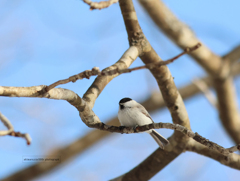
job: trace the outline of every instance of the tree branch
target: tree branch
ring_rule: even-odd
[[[195,35],[193,31],[185,24],[178,19],[165,5],[161,0],[139,0],[139,1],[143,7],[147,12],[159,28],[181,48],[183,49],[185,48],[193,45],[200,41]],[[208,48],[203,44],[201,43],[203,46],[197,51],[191,53],[190,56],[192,56],[209,74],[214,75],[219,75],[221,71],[222,65],[221,57],[219,57],[216,55]]]
[[[240,159],[240,155],[233,153],[226,156],[214,150],[210,150],[206,147],[191,139],[190,140],[186,148],[187,151],[191,151],[208,157],[213,159],[223,164],[224,165],[228,166],[232,168],[240,170],[240,165],[239,163]],[[234,150],[236,150],[236,146],[235,145]],[[239,150],[239,145],[238,148]]]
[[[4,130],[0,131],[0,136],[4,136],[9,134],[14,131],[13,125],[11,123],[0,111],[0,119],[3,124],[8,128],[8,130]]]
[[[101,75],[97,76],[97,77],[92,84],[88,89],[83,96],[83,100],[85,100],[92,109],[94,105],[97,98],[103,90],[108,83],[114,78],[118,76],[120,74],[115,74],[110,76]],[[111,66],[104,69],[103,72],[105,71],[106,72],[117,69],[125,69],[129,67],[137,58],[141,52],[138,47],[134,46],[130,46],[129,48],[116,63]]]
[[[230,148],[232,149],[225,149],[215,143],[208,140],[197,133],[195,133],[183,126],[177,124],[165,123],[154,123],[142,126],[133,127],[129,127],[121,126],[120,127],[107,125],[101,122],[102,123],[92,124],[88,126],[90,127],[100,129],[100,130],[118,133],[124,134],[123,133],[127,134],[143,132],[152,129],[158,129],[163,128],[175,130],[189,137],[194,139],[196,141],[209,148],[210,149],[220,152],[222,154],[227,155],[230,153],[232,153],[232,151],[238,149],[238,146],[232,147]]]
[[[9,120],[0,112],[0,119],[3,123],[8,129],[7,131],[4,130],[0,131],[0,136],[5,136],[7,135],[16,137],[20,137],[24,138],[27,142],[28,146],[29,145],[31,144],[31,140],[32,140],[29,134],[25,133],[27,134],[23,134],[19,132],[15,132],[13,126]]]
[[[78,74],[72,76],[66,79],[60,80],[46,87],[45,90],[48,91],[55,87],[59,85],[65,84],[71,82],[75,83],[78,79],[79,80],[86,78],[88,79],[92,76],[99,75],[106,76],[110,76],[119,75],[123,73],[130,73],[130,72],[142,69],[157,67],[164,66],[162,65],[167,65],[171,63],[175,60],[182,56],[182,55],[187,54],[199,48],[202,45],[199,43],[195,45],[195,46],[184,49],[184,51],[178,55],[168,60],[164,61],[146,64],[145,66],[141,66],[132,68],[126,68],[120,69],[119,67],[121,66],[114,65],[111,67],[115,66],[113,69],[107,68],[101,71],[100,71],[98,67],[91,68],[93,69],[91,70],[86,70]],[[131,56],[132,59],[130,60],[136,59],[136,55],[133,59]]]
[[[93,2],[90,0],[83,0],[83,2],[84,2],[90,6],[90,10],[98,9],[100,10],[108,7],[113,4],[118,2],[118,0],[113,0],[103,1],[97,2]]]
[[[234,59],[239,57],[240,46],[236,47],[231,53],[223,57],[223,59],[215,54],[208,48],[204,44],[200,49],[190,54],[212,77],[214,81],[214,87],[216,91],[218,100],[219,111],[219,115],[222,123],[224,127],[236,144],[240,143],[240,115],[239,117],[236,95],[232,77],[229,77],[231,64],[231,62],[235,62],[228,59]],[[159,28],[175,42],[179,47],[184,48],[201,41],[199,41],[189,27],[177,19],[173,13],[167,8],[161,0],[139,0],[145,9]]]

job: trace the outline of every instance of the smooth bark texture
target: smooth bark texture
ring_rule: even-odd
[[[238,111],[238,106],[236,100],[237,98],[235,88],[231,77],[229,77],[229,72],[230,74],[232,64],[239,55],[240,46],[236,47],[232,52],[232,53],[227,55],[222,58],[213,53],[209,48],[203,45],[200,49],[189,54],[212,76],[214,83],[214,87],[217,94],[218,100],[219,115],[223,126],[236,144],[240,143],[240,117]],[[177,18],[164,4],[161,0],[139,0],[139,1],[155,23],[162,31],[174,41],[176,45],[183,49],[187,46],[191,46],[197,42],[200,42],[195,35],[191,29]]]

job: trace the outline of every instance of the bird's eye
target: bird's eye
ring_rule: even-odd
[[[120,105],[120,109],[124,109],[124,106],[122,105]]]

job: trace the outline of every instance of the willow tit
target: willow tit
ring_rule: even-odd
[[[145,108],[140,104],[133,100],[129,98],[124,98],[120,100],[119,105],[118,118],[122,126],[134,127],[135,126],[142,126],[148,124],[154,123],[151,117]],[[169,143],[167,139],[166,139],[156,131],[153,129],[145,131],[150,134],[162,149],[164,148],[164,145],[166,145]]]

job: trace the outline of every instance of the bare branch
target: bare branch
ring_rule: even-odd
[[[28,146],[29,145],[31,144],[31,140],[32,140],[29,134],[25,133],[27,134],[23,134],[19,132],[15,132],[13,127],[10,121],[0,112],[0,119],[3,123],[8,129],[7,131],[0,131],[0,136],[4,136],[8,135],[16,137],[20,137],[24,138],[27,142]]]
[[[84,99],[88,104],[90,108],[94,108],[93,107],[97,98],[103,90],[108,83],[114,78],[118,76],[120,74],[115,74],[111,76],[106,76],[102,75],[98,76],[97,77],[92,84],[85,93],[83,97],[83,101]],[[141,52],[141,51],[138,47],[134,46],[130,46],[129,48],[116,63],[111,66],[104,69],[103,71],[110,71],[116,69],[116,67],[119,69],[125,69],[129,67],[137,58]]]
[[[4,136],[10,134],[12,132],[13,132],[14,129],[13,126],[9,120],[0,112],[0,119],[4,125],[8,128],[8,130],[4,130],[0,131],[0,136]]]
[[[83,2],[84,2],[90,6],[90,10],[98,9],[101,10],[101,9],[106,8],[113,4],[118,2],[118,0],[113,0],[103,1],[97,2],[93,2],[90,0],[83,0]]]
[[[106,131],[118,133],[126,133],[126,134],[143,132],[152,129],[158,129],[163,128],[175,130],[180,132],[192,138],[196,141],[204,145],[210,149],[215,150],[225,155],[227,155],[232,152],[229,152],[238,149],[238,146],[234,147],[235,148],[231,147],[231,149],[225,149],[222,147],[213,142],[212,142],[201,136],[197,133],[195,133],[183,126],[176,124],[167,123],[163,123],[159,122],[161,123],[154,123],[142,126],[133,127],[129,127],[119,126],[121,127],[114,126],[110,126],[103,123],[91,124],[90,127],[95,128]]]
[[[8,134],[8,135],[16,137],[20,137],[26,140],[28,146],[29,144],[30,146],[32,139],[28,133],[25,133],[17,132],[14,131]]]
[[[199,48],[201,45],[199,42],[198,44],[192,47],[188,48],[186,48],[183,52],[176,56],[168,60],[164,61],[146,64],[145,66],[141,66],[129,69],[127,68],[119,69],[119,66],[117,66],[113,69],[105,69],[102,71],[100,71],[98,67],[91,68],[93,69],[91,70],[87,70],[80,73],[72,76],[66,79],[60,80],[46,87],[45,90],[48,91],[55,87],[59,85],[64,84],[71,82],[75,82],[84,78],[90,79],[89,78],[92,76],[99,75],[108,76],[112,76],[116,74],[118,75],[124,73],[130,73],[130,72],[142,69],[151,68],[158,66],[161,67],[159,66],[167,65],[171,63],[175,60],[183,55],[191,52]],[[134,57],[135,59],[137,58],[135,57]]]
[[[224,165],[228,166],[232,168],[240,170],[240,166],[239,162],[240,158],[240,155],[233,153],[232,153],[227,156],[220,153],[214,150],[211,150],[206,147],[203,145],[197,142],[192,139],[190,139],[188,144],[186,148],[187,151],[190,151],[195,152],[202,155],[206,156],[215,160],[223,164]],[[233,151],[239,150],[239,146],[235,146],[233,150],[235,150]],[[232,148],[230,148],[228,149],[230,153]]]
[[[132,63],[138,57],[139,53],[137,47],[131,46],[122,56],[115,64],[111,66],[104,69],[105,70],[100,71],[98,67],[91,68],[93,69],[91,70],[87,70],[80,73],[72,76],[67,79],[60,80],[46,87],[45,90],[48,91],[55,87],[59,85],[64,84],[71,82],[75,82],[78,80],[84,79],[85,78],[89,79],[92,76],[98,75],[107,76],[113,76],[113,78],[123,72],[118,71],[121,70],[126,70],[125,66],[126,67],[129,67]]]
[[[34,97],[54,99],[61,100],[65,100],[70,101],[70,102],[75,100],[77,96],[77,94],[70,90],[60,88],[56,88],[44,94],[41,93],[42,90],[47,86],[43,85],[39,85],[41,86],[23,87],[14,87],[0,86],[0,96],[13,97]]]
[[[213,53],[210,49],[204,45],[199,49],[190,54],[207,72],[211,75],[214,80],[214,87],[216,91],[218,100],[219,111],[219,115],[222,123],[224,127],[236,144],[240,143],[240,118],[238,110],[236,94],[233,82],[232,77],[229,77],[231,64],[230,62],[234,61],[229,59],[239,59],[239,55],[238,51],[240,47],[238,47],[230,53],[222,58]],[[196,43],[196,42],[200,42],[189,27],[177,19],[173,13],[167,8],[161,0],[139,0],[148,13],[159,28],[175,42],[179,47],[184,48],[192,45]]]
[[[197,38],[192,30],[185,24],[180,21],[179,20],[165,5],[161,0],[139,0],[139,1],[145,9],[152,19],[160,29],[176,43],[179,47],[183,49],[187,47],[190,47],[198,42],[201,42]],[[207,72],[212,75],[219,75],[221,72],[222,64],[221,57],[220,57],[215,54],[207,47],[203,44],[201,45],[203,45],[200,50],[199,48],[197,51],[191,53],[190,56],[191,56],[203,67],[204,67]]]
[[[207,146],[212,149],[215,149],[219,151],[224,154],[228,153],[223,150],[225,149],[220,148],[213,143],[208,141],[196,133],[195,134],[186,128],[180,125],[176,125],[168,123],[158,123],[142,126],[137,127],[136,129],[129,127],[124,127],[126,128],[113,126],[106,125],[99,120],[99,119],[87,104],[82,99],[81,104],[81,109],[78,108],[80,107],[77,107],[80,113],[82,120],[87,126],[98,129],[111,132],[124,133],[136,133],[145,131],[151,129],[157,129],[162,128],[173,129],[181,132],[185,134],[190,137],[194,138],[197,141]],[[16,136],[25,137],[25,135],[18,133],[13,133],[10,135]]]
[[[237,61],[240,59],[240,45],[236,46],[233,50],[230,50],[232,51],[222,57],[223,61],[230,61],[231,66],[232,65]]]

